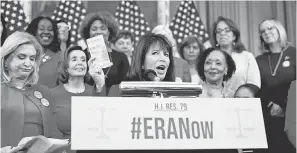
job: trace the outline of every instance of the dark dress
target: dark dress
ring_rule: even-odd
[[[265,124],[268,143],[268,150],[265,150],[271,153],[280,153],[284,151],[287,153],[290,153],[290,149],[291,147],[287,138],[284,131],[284,127],[285,117],[275,117],[270,115],[270,108],[267,107],[270,102],[273,102],[279,105],[283,110],[285,112],[287,101],[288,92],[291,82],[296,79],[296,48],[290,46],[285,50],[283,51],[283,55],[281,59],[280,63],[275,76],[272,76],[271,69],[273,72],[280,56],[280,53],[265,53],[257,57],[256,59],[259,66],[261,77],[261,89],[259,92],[259,96],[261,99],[263,113]],[[271,64],[269,67],[269,58],[270,57]],[[261,152],[265,152],[264,150]]]
[[[105,82],[105,91],[107,97],[110,94],[115,94],[113,93],[109,93],[112,86],[115,85],[117,88],[117,85],[121,83],[126,77],[129,67],[129,63],[127,58],[125,54],[114,50],[112,50],[109,54],[111,58],[111,60],[113,64],[111,67],[104,68],[103,70],[105,75],[107,74],[107,76]],[[92,86],[94,85],[94,81],[92,79],[86,83]]]

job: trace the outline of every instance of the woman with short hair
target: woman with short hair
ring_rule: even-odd
[[[95,58],[89,58],[88,52],[84,50],[79,46],[72,46],[67,49],[62,55],[59,61],[58,66],[58,72],[60,84],[56,87],[51,89],[51,93],[53,104],[54,116],[55,114],[58,129],[63,135],[64,139],[71,139],[71,96],[100,96],[105,82],[104,74],[100,66],[94,63]],[[86,83],[91,77],[95,82],[94,86],[91,86]],[[76,151],[71,151],[69,152],[73,153]]]
[[[226,81],[225,88],[229,91],[230,95],[232,93],[231,97],[234,97],[235,92],[240,85],[248,83],[254,84],[260,88],[261,84],[260,74],[258,65],[254,56],[251,52],[247,51],[240,39],[240,31],[237,25],[231,19],[220,16],[214,24],[213,27],[213,40],[216,47],[224,51],[230,55],[233,59],[235,63],[237,68],[234,74],[227,83]]]
[[[182,58],[188,62],[190,72],[191,76],[191,82],[194,83],[201,84],[201,80],[198,74],[196,67],[197,61],[198,63],[199,56],[203,51],[204,53],[204,47],[200,40],[195,36],[189,36],[185,38],[181,44],[180,47],[179,51]]]
[[[110,96],[117,93],[109,93],[109,92],[113,85],[116,88],[118,88],[118,85],[125,79],[127,72],[129,68],[129,63],[127,58],[125,54],[116,51],[111,48],[111,44],[117,35],[118,34],[119,26],[115,19],[115,17],[110,13],[106,11],[100,11],[102,12],[97,12],[88,14],[84,19],[82,22],[81,27],[81,35],[82,37],[85,41],[90,38],[94,37],[98,35],[103,35],[103,36],[110,60],[113,64],[112,66],[105,68],[103,68],[106,78],[105,84],[106,90],[106,94]],[[88,84],[93,85],[94,83],[92,79],[88,82]]]

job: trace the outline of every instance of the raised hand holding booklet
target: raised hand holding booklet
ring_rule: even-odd
[[[109,58],[108,52],[105,44],[104,39],[102,35],[98,35],[98,36],[93,37],[86,40],[88,48],[89,53],[90,51],[91,57],[96,57],[96,61],[95,59],[96,64],[97,64],[103,68],[106,68],[112,66],[112,64]]]

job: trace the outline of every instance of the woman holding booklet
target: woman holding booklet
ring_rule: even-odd
[[[61,84],[51,90],[51,98],[53,102],[53,108],[57,123],[58,130],[63,134],[63,139],[71,139],[71,96],[100,96],[100,92],[104,87],[105,82],[104,73],[100,66],[99,66],[94,63],[95,57],[89,59],[89,54],[85,51],[79,46],[72,46],[65,51],[62,55],[60,60],[58,64],[58,72],[59,80]],[[95,84],[93,87],[85,83],[91,78],[94,80]],[[74,150],[70,152],[75,152]]]
[[[97,12],[88,14],[82,22],[81,29],[81,35],[84,39],[86,41],[87,39],[95,37],[99,35],[102,35],[108,52],[109,58],[113,65],[109,67],[103,69],[106,78],[105,83],[106,91],[106,95],[112,96],[109,92],[112,86],[117,86],[125,79],[127,72],[129,68],[129,63],[127,58],[125,54],[115,51],[114,50],[110,48],[110,44],[117,35],[118,34],[119,26],[115,19],[115,18],[111,13],[104,11],[100,12]],[[87,83],[93,86],[94,82],[94,81],[92,79]]]

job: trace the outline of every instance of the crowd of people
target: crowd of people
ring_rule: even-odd
[[[7,36],[6,23],[1,16],[1,141],[1,147],[16,146],[22,138],[30,136],[43,135],[47,137],[70,139],[71,135],[71,96],[105,96],[109,97],[120,96],[119,85],[122,81],[154,81],[189,82],[202,85],[202,94],[198,97],[211,98],[260,98],[261,102],[268,144],[268,149],[254,149],[253,152],[266,153],[292,153],[296,151],[296,108],[296,82],[296,48],[290,45],[287,39],[287,34],[283,25],[278,21],[270,18],[259,23],[259,33],[263,54],[257,57],[247,50],[240,38],[240,30],[232,20],[221,16],[214,22],[212,31],[213,47],[205,49],[201,41],[195,36],[189,36],[184,39],[181,44],[177,44],[169,28],[161,25],[156,26],[152,31],[143,36],[136,42],[132,33],[124,30],[119,30],[119,25],[111,13],[104,11],[88,14],[82,22],[80,29],[81,35],[84,40],[103,34],[104,40],[112,66],[102,69],[95,61],[97,57],[91,57],[87,46],[70,45],[70,26],[64,21],[54,21],[50,17],[42,16],[33,19],[25,31],[17,31]],[[148,70],[153,70],[158,80],[150,80],[144,73]],[[231,153],[235,150],[209,150],[208,152]],[[68,149],[69,153],[93,151],[76,151]]]

